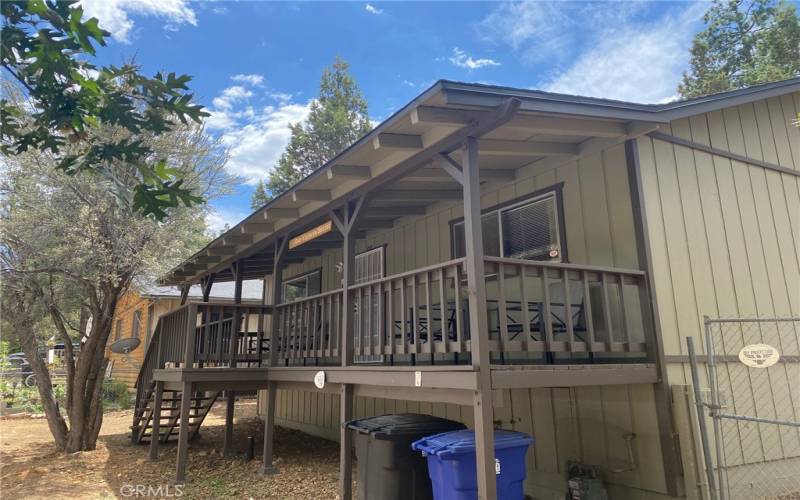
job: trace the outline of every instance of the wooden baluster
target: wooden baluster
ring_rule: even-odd
[[[576,345],[574,337],[574,329],[572,313],[571,292],[569,282],[569,273],[567,268],[562,269],[562,274],[564,293],[564,306],[565,310],[564,314],[565,318],[564,319],[567,331],[568,350],[573,353],[576,349]]]
[[[388,284],[387,295],[387,308],[388,330],[387,341],[389,345],[389,354],[393,356],[395,353],[396,345],[395,347],[394,328],[394,280],[390,280],[386,283]]]
[[[595,331],[593,322],[592,309],[588,271],[585,270],[581,271],[584,291],[584,311],[587,334],[588,352],[595,352],[596,350]]]
[[[498,302],[498,310],[500,333],[500,352],[506,352],[508,347],[509,338],[508,323],[508,316],[506,299],[505,294],[505,266],[501,261],[497,266],[498,285],[499,289]]]
[[[444,267],[439,269],[439,284],[440,316],[440,326],[442,333],[442,341],[441,341],[443,352],[445,353],[449,352],[448,311],[448,307],[445,290],[446,271]]]
[[[540,319],[545,331],[545,349],[547,353],[552,353],[554,349],[554,341],[553,337],[551,309],[549,286],[549,278],[547,274],[547,268],[541,267],[540,268],[543,297],[543,306],[540,312]]]
[[[383,282],[378,282],[377,286],[378,292],[377,322],[378,324],[378,345],[377,347],[379,356],[384,354],[385,334],[385,314],[384,310],[385,306],[385,302],[383,290]]]
[[[367,303],[366,310],[366,320],[365,324],[366,328],[366,337],[364,340],[364,348],[365,354],[373,355],[373,313],[372,309],[373,301],[373,286],[369,284],[366,290],[366,299]]]
[[[620,346],[620,350],[629,352],[632,348],[628,323],[628,317],[625,300],[625,290],[624,281],[625,275],[619,272],[617,275],[619,282],[619,290],[621,317],[622,325],[621,323],[622,333],[622,346]]]
[[[405,355],[409,349],[408,343],[407,318],[408,311],[406,309],[406,303],[407,295],[405,278],[401,278],[400,281],[401,285],[400,298],[400,307],[401,327],[402,339],[400,347],[400,352]]]
[[[525,281],[527,266],[519,265],[517,267],[519,275],[521,306],[522,332],[523,336],[522,343],[522,350],[529,353],[531,344],[532,344],[531,337],[529,304],[527,290],[525,285]]]
[[[413,340],[414,347],[413,352],[414,354],[421,352],[419,345],[420,340],[419,337],[419,324],[418,311],[417,288],[417,275],[413,273],[411,277],[412,293],[412,318]]]
[[[608,290],[608,281],[606,272],[601,273],[602,295],[604,318],[607,331],[607,349],[612,352],[614,351],[614,338],[611,311]]]
[[[456,315],[455,321],[456,325],[456,352],[460,353],[465,351],[463,329],[463,323],[462,282],[462,263],[458,263],[454,265],[454,291]]]
[[[431,279],[432,275],[430,271],[426,271],[425,276],[425,287],[426,303],[425,303],[427,319],[426,318],[427,326],[427,336],[428,336],[426,348],[425,350],[429,353],[435,352],[434,345],[434,329],[431,296]]]

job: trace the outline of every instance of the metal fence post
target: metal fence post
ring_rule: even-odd
[[[714,470],[711,455],[707,427],[704,415],[704,406],[700,386],[696,355],[692,336],[686,339],[692,379],[695,403],[697,410],[705,468],[708,481],[710,495],[713,500],[717,500],[719,498],[714,475]]]

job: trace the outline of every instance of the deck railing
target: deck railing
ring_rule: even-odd
[[[275,306],[274,312],[277,316],[278,330],[275,335],[275,345],[278,351],[276,358],[286,363],[311,359],[317,361],[323,358],[334,358],[338,356],[342,321],[342,290],[335,290]]]
[[[489,349],[493,363],[556,363],[563,359],[593,362],[652,359],[653,327],[646,273],[636,270],[490,257],[485,257]],[[270,348],[275,348],[279,365],[339,365],[342,334],[343,290],[334,290],[277,306],[207,303],[189,303],[161,317],[147,353],[142,373],[165,367],[266,366]],[[468,362],[471,346],[467,284],[464,259],[457,259],[351,286],[347,291],[353,304],[353,324],[349,332],[355,363],[401,364],[434,363],[443,364]],[[275,314],[276,332],[267,332],[271,314]]]

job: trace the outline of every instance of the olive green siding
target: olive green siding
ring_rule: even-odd
[[[661,335],[668,362],[668,382],[674,386],[691,386],[690,366],[677,356],[686,355],[686,337],[693,336],[699,352],[704,352],[704,317],[800,316],[800,177],[673,144],[666,141],[646,137],[638,140],[649,242],[652,255],[654,294],[658,304]],[[800,129],[792,124],[800,111],[800,92],[678,120],[662,132],[693,142],[800,171]],[[796,420],[800,417],[800,367],[795,363],[783,363],[780,368],[783,375],[756,389],[742,382],[731,397],[747,402],[757,390],[758,408],[749,410],[760,417]],[[743,464],[800,457],[800,437],[789,430],[777,441],[774,428],[764,427],[749,437],[762,440],[761,446],[749,441],[738,461]],[[782,330],[781,343],[787,354],[795,354],[800,338],[799,328],[790,326]],[[748,474],[746,466],[730,474]],[[745,370],[737,363],[727,370]],[[778,462],[776,467],[787,467],[789,462]]]

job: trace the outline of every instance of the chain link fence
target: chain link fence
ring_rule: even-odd
[[[727,500],[747,499],[780,500],[800,500],[800,318],[705,318],[705,349],[707,356],[702,368],[691,345],[690,360],[696,397],[701,406],[698,415],[710,415],[710,422],[699,422],[712,498]],[[708,397],[699,398],[704,383],[699,378],[702,369],[707,375]]]

